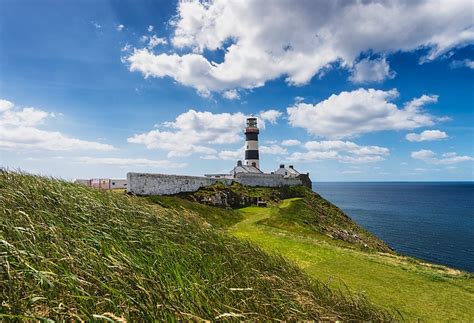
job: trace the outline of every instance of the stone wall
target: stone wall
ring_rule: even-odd
[[[244,173],[236,174],[236,178],[216,178],[192,176],[171,175],[161,174],[133,173],[127,173],[127,179],[128,183],[127,188],[127,192],[139,195],[170,195],[187,192],[196,192],[199,188],[209,186],[219,182],[225,185],[231,185],[234,181],[247,186],[277,187],[288,186],[295,186],[304,184],[302,180],[297,178],[284,178],[283,176],[275,174],[248,174]]]
[[[247,186],[277,187],[302,185],[302,180],[295,178],[285,178],[281,175],[275,174],[258,174],[238,173],[234,179],[235,181]]]
[[[160,174],[138,173],[127,173],[127,179],[128,183],[127,192],[139,195],[170,195],[185,192],[192,192],[196,191],[200,188],[212,185],[218,182],[222,182],[226,185],[230,185],[233,180],[231,179],[220,179],[204,177],[173,175]]]

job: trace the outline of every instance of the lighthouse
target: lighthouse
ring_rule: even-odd
[[[255,167],[259,170],[259,159],[258,142],[258,138],[259,130],[257,126],[257,118],[253,117],[249,117],[247,120],[247,125],[244,132],[246,137],[246,142],[245,159],[246,165]]]

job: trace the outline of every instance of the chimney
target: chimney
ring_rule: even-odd
[[[290,170],[291,169],[294,169],[293,165],[289,165]]]
[[[284,164],[280,164],[280,168],[284,168]]]
[[[242,166],[242,161],[240,160],[237,161],[237,166]]]

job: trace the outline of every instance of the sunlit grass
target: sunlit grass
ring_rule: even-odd
[[[301,199],[284,200],[279,208],[265,208],[249,207],[240,210],[245,219],[229,229],[236,237],[256,243],[269,252],[277,252],[292,260],[313,277],[337,288],[347,287],[353,293],[361,293],[377,304],[390,308],[394,307],[402,313],[405,318],[411,321],[418,319],[429,322],[436,321],[472,321],[474,317],[474,280],[472,275],[441,266],[425,264],[412,258],[400,256],[393,253],[379,253],[354,247],[335,239],[331,239],[319,232],[312,229],[310,213]],[[298,210],[300,211],[292,214],[288,212]]]
[[[105,192],[57,180],[8,172],[0,172],[0,318],[74,320],[120,320],[139,321],[236,319],[241,320],[305,319],[328,320],[389,320],[390,314],[371,305],[363,298],[341,294],[316,281],[278,255],[269,255],[260,248],[232,237],[208,225],[196,212],[204,212],[198,208],[193,211],[185,208],[163,207],[146,200],[114,192]]]

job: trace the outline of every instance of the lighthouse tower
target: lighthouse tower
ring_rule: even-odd
[[[257,118],[253,117],[249,117],[247,120],[247,125],[244,132],[246,137],[246,141],[245,160],[246,165],[253,166],[259,169],[259,159],[258,142],[258,138],[259,130],[257,126]]]

